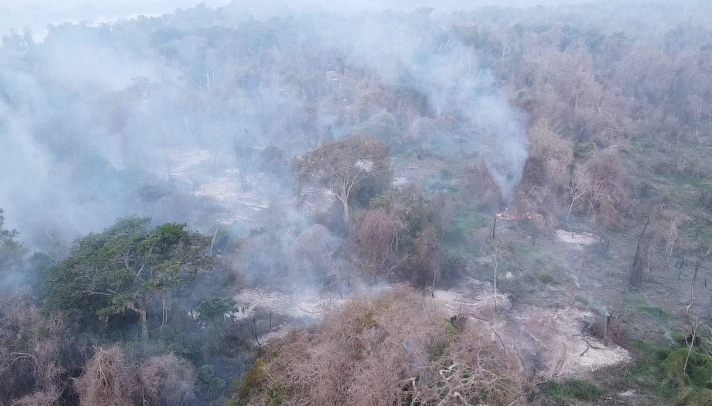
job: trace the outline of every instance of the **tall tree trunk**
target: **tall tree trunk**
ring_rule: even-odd
[[[339,199],[342,203],[343,207],[343,211],[344,221],[347,226],[351,225],[350,224],[350,217],[348,205],[348,196],[340,196]]]
[[[142,338],[144,341],[148,341],[149,335],[148,337],[147,318],[147,313],[145,309],[139,309],[139,317],[141,328],[142,334]]]
[[[147,321],[147,312],[145,308],[136,306],[137,305],[132,302],[128,304],[127,308],[133,311],[139,315],[139,322],[141,327],[142,337],[143,341],[148,341],[149,336],[148,332]]]

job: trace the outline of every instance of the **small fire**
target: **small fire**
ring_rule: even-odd
[[[504,212],[497,213],[497,218],[500,219],[509,221],[530,220],[532,219],[532,216],[528,213],[525,214],[523,218],[520,218],[514,215],[509,212],[508,208],[503,211]]]

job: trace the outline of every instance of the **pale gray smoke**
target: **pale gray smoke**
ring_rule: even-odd
[[[525,118],[507,99],[470,47],[464,45],[431,13],[366,13],[347,16],[314,14],[274,21],[245,42],[242,35],[256,22],[245,21],[241,2],[219,10],[201,8],[159,18],[128,21],[94,27],[81,24],[53,27],[44,41],[37,44],[29,33],[9,35],[0,48],[0,207],[5,208],[8,227],[20,229],[25,240],[35,247],[46,246],[53,238],[68,239],[109,226],[117,218],[133,214],[150,215],[160,221],[180,221],[209,230],[215,226],[204,218],[212,203],[203,189],[219,188],[213,176],[227,166],[234,169],[235,183],[241,170],[254,171],[256,153],[272,145],[281,149],[285,159],[311,150],[326,141],[358,133],[379,118],[391,122],[396,112],[378,111],[349,128],[337,118],[343,103],[359,103],[352,93],[320,101],[314,114],[306,108],[320,89],[299,89],[302,79],[285,76],[292,63],[310,64],[300,68],[320,77],[344,74],[333,69],[362,71],[389,91],[404,91],[424,101],[418,122],[402,122],[406,132],[419,132],[415,147],[443,154],[461,154],[487,162],[505,200],[510,198],[520,179],[527,154]],[[250,194],[263,199],[291,192],[287,175],[257,182]],[[209,156],[201,162],[199,176],[189,179],[175,179],[195,157],[190,151]],[[263,54],[262,66],[246,65],[253,46],[275,49]],[[224,30],[210,43],[204,35],[191,35],[191,30]],[[236,147],[251,153],[249,166],[235,158]],[[296,43],[314,55],[288,55]]]

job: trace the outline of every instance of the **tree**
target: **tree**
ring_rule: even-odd
[[[1,208],[0,211],[0,272],[14,269],[22,264],[27,251],[23,244],[16,239],[19,234],[16,230],[8,230],[4,228],[5,219]]]
[[[345,223],[350,225],[349,200],[359,188],[374,187],[374,196],[380,189],[384,189],[388,184],[391,174],[391,164],[389,154],[389,148],[381,141],[372,137],[358,136],[339,141],[324,144],[316,150],[299,158],[296,163],[296,171],[301,181],[312,181],[322,184],[332,192],[343,205],[343,214]]]
[[[497,309],[497,287],[499,267],[502,254],[507,248],[507,244],[499,239],[493,238],[488,240],[488,251],[490,255],[491,259],[491,264],[493,272],[494,308],[495,312]]]
[[[646,264],[649,262],[650,254],[650,248],[648,243],[644,239],[647,230],[651,220],[650,215],[648,214],[645,224],[641,233],[639,236],[634,261],[630,269],[630,284],[634,289],[638,289],[642,284]]]
[[[179,289],[187,279],[201,270],[210,268],[212,259],[205,254],[211,238],[186,230],[185,225],[169,223],[152,229],[148,218],[130,217],[119,221],[112,227],[100,234],[91,234],[76,241],[69,257],[49,269],[45,285],[47,292],[47,305],[50,310],[62,310],[87,312],[107,324],[113,316],[120,315],[129,310],[138,315],[143,338],[148,338],[147,316],[150,302],[157,297],[161,297],[162,320],[165,324],[167,314],[166,297],[170,292]]]
[[[569,212],[573,209],[576,202],[580,199],[584,204],[584,210],[591,214],[597,223],[609,226],[618,221],[629,205],[628,175],[617,152],[612,149],[608,149],[595,152],[581,167],[577,168],[573,176],[571,188],[571,203]]]

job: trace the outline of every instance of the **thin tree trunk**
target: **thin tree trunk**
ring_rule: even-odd
[[[341,196],[343,197],[339,197],[339,199],[342,203],[343,207],[343,211],[344,221],[347,226],[350,224],[350,217],[348,203],[348,196],[345,197]]]

